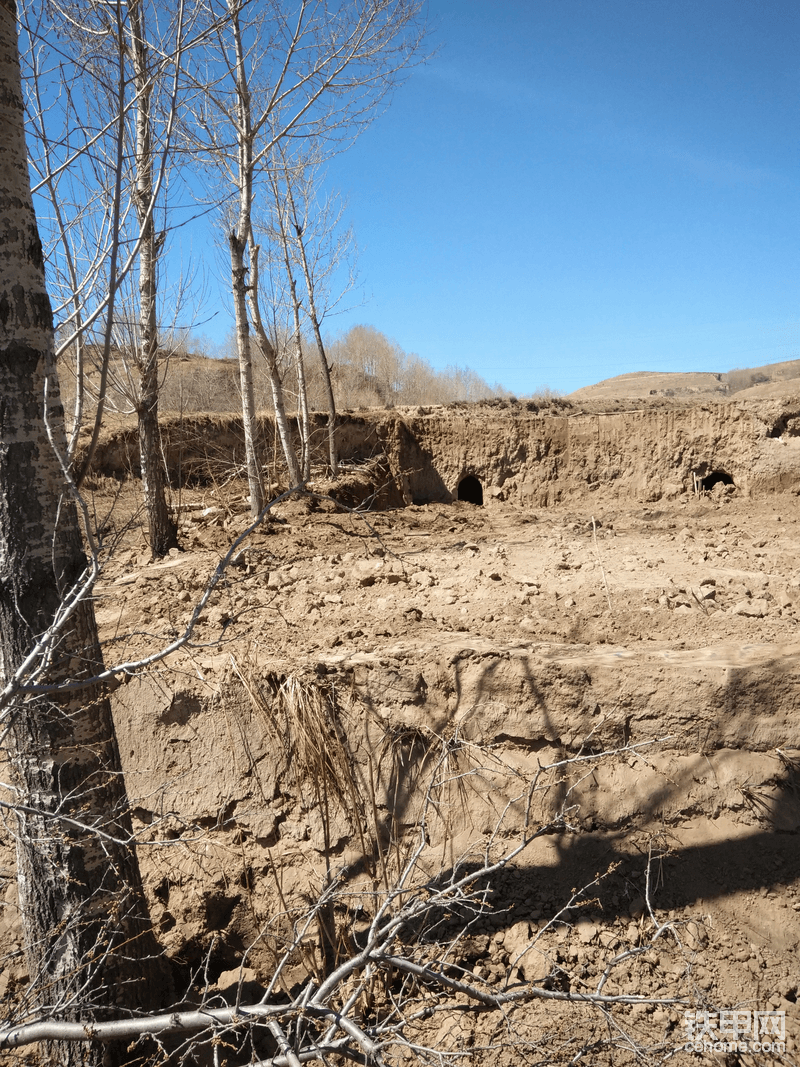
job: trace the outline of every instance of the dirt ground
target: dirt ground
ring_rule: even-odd
[[[476,921],[463,941],[462,963],[491,989],[515,981],[590,993],[609,969],[603,992],[683,999],[680,1003],[598,1010],[540,1000],[505,1013],[439,1012],[424,1032],[435,1047],[505,1064],[662,1062],[793,1063],[800,1061],[800,847],[800,737],[800,565],[797,551],[800,500],[792,493],[747,498],[720,483],[709,493],[644,504],[591,495],[546,509],[493,499],[483,507],[461,502],[352,513],[321,497],[293,497],[274,506],[270,518],[242,542],[198,620],[190,643],[158,667],[157,678],[172,693],[156,724],[134,681],[121,685],[118,728],[130,791],[145,798],[183,757],[175,754],[203,719],[180,714],[175,693],[190,691],[210,708],[236,666],[244,663],[343,680],[370,696],[375,714],[438,732],[456,728],[520,768],[662,739],[650,749],[623,754],[577,785],[570,832],[545,836],[493,882],[494,910]],[[95,604],[108,664],[126,664],[153,653],[182,633],[210,576],[249,522],[244,485],[185,489],[175,496],[183,550],[153,564],[142,528],[138,483],[97,477],[88,497],[105,564]],[[174,959],[205,936],[194,867],[172,876],[170,901],[157,894],[162,874],[143,848],[146,883]],[[755,1012],[768,1012],[768,1026],[785,1025],[785,1052],[687,1051],[687,1013],[710,1013],[711,1024],[729,1025],[734,1008],[751,1027]],[[272,797],[273,829],[259,832],[240,820],[240,836],[290,870],[304,851],[320,857],[310,801],[298,815]],[[0,987],[9,997],[23,981],[11,870],[6,869],[6,965]],[[204,795],[231,758],[219,738],[204,758],[195,754],[189,791]],[[242,957],[232,938],[213,975],[219,990],[236,978]],[[241,892],[225,919],[205,924],[218,932],[243,926]],[[246,978],[263,981],[266,962],[249,955]],[[480,839],[479,819],[464,819],[463,837]],[[414,1062],[411,1049],[394,1049],[387,1063]]]

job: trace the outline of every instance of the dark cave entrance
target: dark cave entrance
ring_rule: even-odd
[[[457,499],[461,501],[465,501],[478,506],[483,506],[483,489],[480,480],[472,475],[468,475],[459,482],[457,493]]]
[[[699,479],[699,486],[701,491],[710,491],[718,484],[734,486],[733,478],[725,470],[714,470]]]

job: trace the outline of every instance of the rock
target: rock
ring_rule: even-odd
[[[417,571],[411,575],[411,581],[415,584],[422,588],[428,588],[434,585],[434,580],[430,573],[423,571]]]
[[[732,613],[746,617],[759,618],[766,616],[769,610],[769,604],[765,599],[757,598],[756,599],[739,601],[732,609]]]
[[[217,987],[226,1000],[233,1002],[237,997],[244,1003],[250,1002],[254,999],[258,999],[263,990],[258,980],[258,975],[254,969],[247,967],[243,967],[226,971],[221,973],[217,982]]]
[[[381,570],[383,566],[382,561],[368,560],[359,560],[354,564],[353,569],[354,573],[359,576],[368,575],[373,575]]]
[[[514,924],[507,929],[502,939],[504,951],[508,954],[510,964],[514,965],[515,959],[529,944],[531,940],[531,928],[529,922],[525,921],[521,921]]]
[[[691,591],[698,601],[714,600],[716,596],[716,584],[712,581],[704,581],[696,586],[692,586]]]
[[[597,935],[598,931],[597,926],[585,920],[577,922],[575,928],[576,934],[581,942],[588,945]]]
[[[532,946],[523,957],[519,966],[527,983],[535,983],[544,981],[552,971],[553,963],[544,951],[536,946]]]
[[[526,982],[540,982],[547,978],[552,969],[552,962],[542,948],[532,944],[532,932],[530,924],[526,921],[522,921],[515,924],[506,931],[503,940],[503,947],[509,958],[509,967],[518,968]]]
[[[695,921],[691,920],[685,925],[685,938],[687,946],[691,951],[697,951],[704,946],[707,940],[707,934],[705,928]]]

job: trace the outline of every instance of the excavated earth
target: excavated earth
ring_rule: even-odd
[[[264,984],[280,953],[281,923],[307,907],[333,870],[367,901],[373,872],[416,838],[427,790],[446,753],[453,769],[430,814],[426,877],[434,877],[474,849],[511,850],[525,819],[549,828],[490,882],[485,908],[458,942],[457,962],[490,991],[517,985],[591,993],[608,967],[604,993],[632,993],[678,1003],[606,1009],[536,999],[509,1012],[439,1012],[419,1031],[430,1046],[504,1064],[661,1062],[796,1063],[800,1057],[800,629],[800,397],[723,403],[630,402],[611,411],[470,407],[350,415],[341,428],[343,476],[310,483],[317,496],[287,496],[237,547],[185,645],[148,669],[118,673],[114,712],[146,888],[165,949],[190,997],[229,997],[239,981]],[[89,501],[106,559],[95,605],[109,665],[144,660],[183,633],[214,570],[249,523],[245,484],[236,476],[241,437],[236,419],[206,418],[165,421],[166,450],[173,473],[182,549],[152,563],[141,521],[134,440],[126,428],[107,436],[96,461]],[[785,1013],[785,1049],[753,1053],[687,1050],[686,1012],[732,1011]],[[2,993],[11,1004],[25,985],[11,861],[6,853]],[[285,966],[281,983],[288,990],[325,967],[319,939]],[[387,1063],[414,1062],[410,1051],[389,1049]],[[340,754],[348,761],[348,786],[336,780]],[[267,461],[273,488],[281,489],[278,462]]]

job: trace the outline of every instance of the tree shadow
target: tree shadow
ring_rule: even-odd
[[[569,900],[576,887],[596,883],[580,904],[582,914],[594,914],[607,921],[631,916],[647,889],[659,910],[691,907],[743,893],[767,893],[800,880],[800,757],[777,749],[774,774],[737,786],[743,802],[739,811],[730,814],[742,829],[719,840],[727,825],[697,811],[689,818],[675,815],[666,823],[662,815],[667,801],[677,797],[687,782],[665,780],[643,805],[635,820],[623,826],[559,828],[557,817],[546,839],[549,856],[547,863],[519,861],[491,877],[488,899],[496,930],[527,915],[551,913]],[[383,844],[388,843],[401,827],[413,826],[419,790],[430,759],[430,737],[417,730],[406,756],[395,764],[381,796]],[[728,669],[721,701],[729,718],[750,715],[766,700],[777,676],[791,669],[791,664],[778,658],[755,671]],[[544,747],[560,747],[566,759],[577,754],[574,746],[562,743],[548,703],[548,687],[539,683],[523,658],[525,692],[541,718],[539,724]],[[477,730],[483,709],[494,701],[505,680],[498,676],[502,665],[497,658],[487,660],[477,685],[473,677],[468,690]],[[596,738],[584,746],[586,756],[629,743],[638,726],[629,719],[613,724],[609,738]],[[463,730],[472,717],[462,709],[467,693],[460,665],[474,654],[469,649],[451,662],[452,708],[461,709],[459,728]],[[554,813],[568,809],[574,797],[570,777],[563,775],[550,783],[547,808]],[[431,730],[438,739],[447,734],[458,738],[454,713],[431,721]],[[434,879],[441,886],[454,876],[452,865]],[[458,868],[466,872],[474,862],[470,860]],[[529,741],[528,752],[537,747]]]

